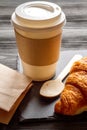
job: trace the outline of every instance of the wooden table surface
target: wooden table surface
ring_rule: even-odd
[[[65,12],[67,21],[66,25],[65,25],[63,30],[62,41],[61,50],[78,50],[83,49],[83,50],[87,48],[87,0],[74,0],[76,1],[70,0],[55,0],[52,2],[59,4],[64,12]],[[17,50],[14,32],[11,23],[11,15],[14,10],[15,10],[16,6],[22,3],[27,2],[27,0],[0,0],[0,63],[1,63],[10,67],[14,69],[17,69]],[[49,123],[43,122],[32,123],[25,125],[14,125],[13,126],[14,122],[13,120],[8,126],[1,124],[0,125],[0,130],[71,130],[77,129],[80,130],[87,130],[87,119],[86,121],[80,122],[64,122],[66,123],[60,122],[47,122]],[[51,1],[53,0],[49,0],[47,1]],[[15,114],[16,116],[16,113]]]

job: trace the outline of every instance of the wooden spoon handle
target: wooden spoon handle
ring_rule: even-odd
[[[60,79],[61,81],[66,77],[70,70],[74,62],[81,59],[82,57],[82,55],[76,54],[69,62],[64,68],[61,73],[60,73],[56,79],[56,80]]]

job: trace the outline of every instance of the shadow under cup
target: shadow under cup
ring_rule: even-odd
[[[16,35],[17,47],[18,47],[19,55],[20,55],[21,61],[22,62],[22,66],[23,66],[23,72],[25,74],[34,80],[34,81],[44,81],[44,80],[47,80],[54,76],[55,72],[56,72],[57,61],[58,62],[59,54],[60,54],[61,38],[62,37],[62,28],[65,22],[65,16],[63,12],[61,13],[61,11],[60,8],[58,8],[59,9],[60,13],[58,12],[59,14],[58,13],[59,16],[57,20],[57,15],[55,19],[54,15],[53,18],[50,19],[49,17],[48,19],[44,20],[41,19],[40,20],[35,20],[33,19],[33,20],[30,20],[24,17],[23,19],[23,16],[19,16],[20,12],[16,12],[19,11],[20,8],[18,7],[17,10],[15,11],[16,13],[13,13],[13,15],[12,15],[12,20],[14,25],[15,35]],[[38,8],[38,6],[40,6],[40,8],[47,11],[49,11],[50,13],[52,13],[52,9],[51,9],[53,7],[54,10],[54,6],[55,8],[58,9],[55,7],[56,5],[52,3],[51,5],[49,2],[45,2],[45,4],[43,4],[43,2],[39,2],[39,5],[38,5],[38,2],[32,2],[30,3],[30,2],[24,5],[27,5],[28,4],[28,5],[32,5],[32,6],[29,7],[29,6],[28,6],[28,8],[32,8],[33,5],[32,4],[34,3],[34,7],[33,8],[35,7],[36,10],[36,6]],[[53,25],[53,23],[55,23],[56,22],[57,24],[56,25]],[[23,4],[22,6],[20,6],[22,8],[22,6],[24,6]],[[48,4],[50,8],[48,8]],[[45,8],[46,5],[47,5],[47,7]],[[26,26],[27,23],[28,27]],[[63,20],[61,21],[61,19]],[[23,14],[20,14],[23,15]],[[27,6],[26,7],[27,8]]]

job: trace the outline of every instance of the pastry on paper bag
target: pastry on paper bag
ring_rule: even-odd
[[[28,77],[23,74],[17,72],[17,71],[5,66],[1,64],[0,65],[0,123],[3,123],[8,124],[16,110],[20,103],[24,97],[25,95],[31,87],[32,86],[31,81],[32,83],[32,80],[28,78]]]

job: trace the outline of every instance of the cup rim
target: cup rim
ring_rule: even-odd
[[[38,4],[38,1],[37,2],[33,1],[34,2],[27,2],[18,6],[15,11],[12,15],[12,19],[13,23],[14,23],[19,26],[23,28],[39,29],[50,28],[51,28],[55,26],[61,26],[62,25],[63,26],[66,22],[65,14],[64,13],[58,5],[50,2],[41,1],[39,1],[39,3],[43,4],[41,3],[45,2],[45,3],[44,7],[45,6],[47,2],[47,5],[50,4],[52,5],[50,6],[55,5],[55,8],[59,7],[59,14],[55,14],[55,16],[53,16],[47,19],[43,19],[45,20],[41,19],[40,20],[38,19],[39,20],[34,19],[26,18],[26,15],[25,18],[23,13],[23,18],[21,14],[22,14],[23,10],[24,7],[28,5],[32,5],[31,4],[33,5],[34,3]],[[20,14],[20,9],[22,11]]]

